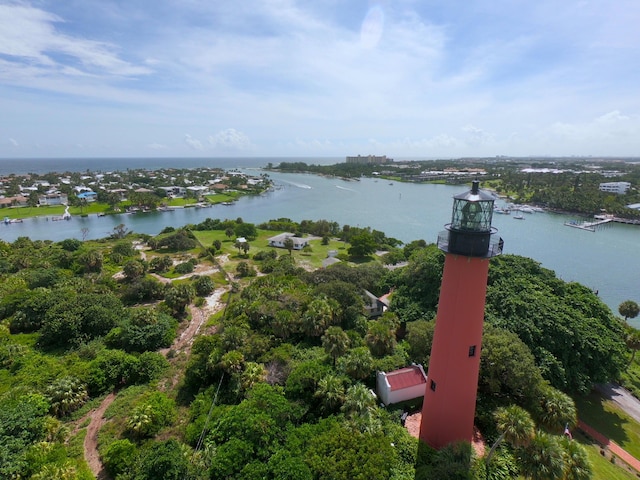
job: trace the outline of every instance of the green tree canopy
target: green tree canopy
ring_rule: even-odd
[[[357,257],[365,257],[374,253],[378,247],[375,239],[371,233],[367,231],[363,231],[358,234],[351,236],[349,240],[350,246],[347,250],[350,256]]]
[[[619,305],[618,309],[619,313],[623,316],[626,322],[630,318],[636,318],[640,312],[640,306],[634,301],[630,300],[626,300]]]
[[[575,283],[566,283],[556,277],[553,272],[543,268],[533,260],[512,255],[504,255],[492,260],[490,270],[486,309],[488,322],[516,333],[532,352],[544,376],[557,388],[580,392],[588,392],[593,383],[605,382],[616,377],[625,366],[625,346],[622,326],[607,307],[587,288]]]

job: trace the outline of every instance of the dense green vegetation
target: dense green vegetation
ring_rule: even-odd
[[[421,240],[405,245],[375,230],[343,226],[325,220],[296,223],[288,219],[273,220],[257,226],[238,220],[209,219],[203,223],[149,237],[122,232],[111,239],[94,242],[66,241],[55,243],[21,239],[0,245],[0,477],[5,478],[91,478],[81,447],[87,415],[109,392],[117,393],[98,438],[99,452],[108,474],[117,479],[326,479],[537,478],[591,478],[587,449],[562,437],[565,425],[576,426],[578,412],[571,396],[586,394],[594,383],[619,378],[631,357],[627,327],[591,291],[578,284],[564,282],[532,260],[507,254],[491,261],[476,421],[492,453],[478,458],[469,444],[454,445],[437,452],[421,445],[400,424],[401,413],[419,408],[419,402],[383,408],[371,394],[377,370],[389,371],[417,361],[427,366],[445,254]],[[305,253],[267,247],[266,237],[283,231],[316,236],[311,250],[341,248],[340,262],[325,269],[301,268]],[[230,290],[234,293],[225,308],[212,316],[188,350],[174,349],[178,331],[185,331],[208,294]],[[378,318],[366,317],[364,290],[379,296],[392,291],[390,309]],[[252,243],[246,251],[235,244],[240,235]],[[401,262],[407,265],[390,271],[383,266]],[[372,252],[382,248],[390,252],[380,258]]]

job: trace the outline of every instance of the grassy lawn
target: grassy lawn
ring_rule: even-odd
[[[580,442],[587,450],[592,466],[594,480],[629,480],[638,478],[633,470],[628,467],[622,462],[618,460],[613,463],[610,458],[602,455],[600,446],[596,443],[577,432],[573,436],[574,440]]]
[[[65,211],[65,205],[56,205],[52,206],[24,207],[17,207],[5,208],[0,211],[2,218],[7,217],[11,219],[54,216],[61,216]],[[87,215],[109,212],[110,208],[107,204],[95,202],[93,202],[81,207],[69,207],[69,213],[76,216]]]
[[[164,204],[165,202],[168,206],[177,207],[183,207],[188,204],[192,204],[197,203],[197,200],[192,198],[187,199],[185,198],[173,198],[169,199],[164,199]]]
[[[240,192],[226,192],[224,193],[218,193],[214,195],[209,195],[205,196],[205,197],[209,203],[216,204],[226,202],[231,202],[235,200],[241,196]]]
[[[258,229],[258,237],[254,240],[250,242],[250,248],[246,256],[235,247],[235,237],[230,238],[226,236],[224,231],[220,230],[204,231],[194,231],[192,232],[201,243],[205,247],[211,246],[215,240],[219,240],[222,245],[222,254],[228,255],[229,261],[224,268],[231,272],[235,272],[235,268],[240,261],[249,261],[254,264],[252,260],[253,255],[262,250],[270,250],[275,248],[279,255],[289,255],[288,250],[281,248],[277,248],[268,246],[268,238],[281,233],[269,230],[262,230]],[[326,259],[330,250],[335,250],[339,254],[347,252],[347,245],[343,242],[335,240],[331,240],[328,245],[322,245],[322,240],[318,238],[309,241],[311,252],[306,252],[293,250],[291,253],[294,258],[297,265],[311,270],[321,268],[323,260]],[[375,261],[374,256],[364,261]]]
[[[53,205],[55,206],[19,207],[9,207],[0,209],[0,219],[6,217],[10,219],[22,219],[43,216],[61,216],[65,210],[65,205]],[[70,207],[69,211],[71,215],[88,215],[102,213],[114,213],[107,203],[91,202],[81,208],[79,207]],[[246,193],[238,191],[228,192],[205,196],[208,203],[215,204],[226,202],[233,202]],[[197,200],[193,198],[173,198],[171,199],[163,199],[169,206],[180,207],[197,203]],[[130,202],[121,202],[120,207],[123,210],[132,203]]]
[[[619,408],[613,402],[604,399],[596,394],[591,394],[587,396],[574,398],[578,412],[579,418],[592,427],[618,444],[636,458],[640,458],[640,425]]]
[[[640,398],[640,366],[638,363],[638,359],[640,355],[636,355],[636,357],[633,362],[629,367],[627,371],[621,374],[621,381],[623,386],[632,393],[635,397]]]
[[[26,207],[19,207],[3,208],[0,212],[1,218],[7,217],[11,219],[26,218],[41,216],[59,216],[63,214],[65,209],[64,205],[58,205],[54,206]]]

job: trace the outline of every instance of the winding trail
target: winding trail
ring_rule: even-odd
[[[174,341],[171,347],[159,350],[162,355],[167,357],[169,351],[182,352],[189,356],[194,338],[199,334],[202,327],[210,316],[223,308],[222,296],[228,291],[227,287],[216,289],[210,296],[206,298],[204,306],[201,308],[190,305],[191,318],[187,326]],[[83,445],[84,449],[84,458],[91,470],[98,480],[105,480],[109,478],[105,470],[98,451],[98,433],[107,421],[104,417],[104,413],[116,398],[116,393],[110,393],[97,408],[91,411],[76,423],[81,424],[88,418],[90,419]],[[178,374],[172,378],[169,388],[175,388],[181,378]]]
[[[106,410],[116,398],[116,393],[110,393],[102,402],[99,407],[92,411],[87,415],[92,419],[89,423],[84,441],[84,458],[92,472],[98,480],[103,480],[109,478],[105,470],[97,448],[98,434],[103,425],[107,422],[104,416]]]
[[[228,292],[229,287],[216,288],[212,294],[205,298],[203,307],[189,306],[190,316],[190,321],[177,337],[169,348],[158,350],[165,358],[170,351],[189,355],[194,338],[199,334],[203,326],[210,316],[224,308],[223,295]],[[89,418],[90,420],[83,444],[85,460],[92,472],[98,480],[106,480],[110,478],[107,473],[101,460],[98,450],[98,433],[108,420],[103,417],[107,409],[112,404],[117,394],[113,392],[106,396],[99,406],[85,415],[77,421],[73,434],[77,433],[81,425]],[[194,275],[209,275],[216,272],[217,268],[209,269],[203,265],[191,274],[180,278],[184,278]],[[178,383],[181,377],[177,375],[172,378],[170,388],[174,388]],[[140,252],[142,257],[146,259],[146,255],[141,245],[135,246]],[[172,281],[160,276],[156,276],[161,282],[168,283]]]

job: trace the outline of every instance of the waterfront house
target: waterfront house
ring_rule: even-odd
[[[157,188],[161,189],[161,190],[165,191],[167,197],[171,198],[172,197],[182,197],[186,194],[187,190],[185,187],[177,186],[162,186]]]
[[[377,395],[385,405],[393,404],[425,396],[427,377],[422,366],[414,364],[408,367],[390,372],[378,371],[376,377],[376,385]]]
[[[289,238],[293,241],[293,250],[300,250],[309,244],[305,238],[297,237],[292,233],[285,232],[278,235],[268,238],[268,244],[269,246],[281,248],[285,248],[285,240]]]
[[[28,206],[28,197],[20,195],[15,196],[0,198],[0,208],[4,208],[14,206]]]
[[[203,186],[194,186],[196,185],[192,186],[186,187],[186,190],[192,195],[190,196],[198,197],[206,194],[209,193],[209,187]]]
[[[67,194],[57,192],[55,193],[47,193],[39,196],[38,201],[39,205],[48,206],[55,205],[68,204],[68,198]]]
[[[83,191],[77,195],[77,198],[81,200],[85,200],[87,202],[92,202],[96,201],[97,197],[97,193],[92,191]]]

